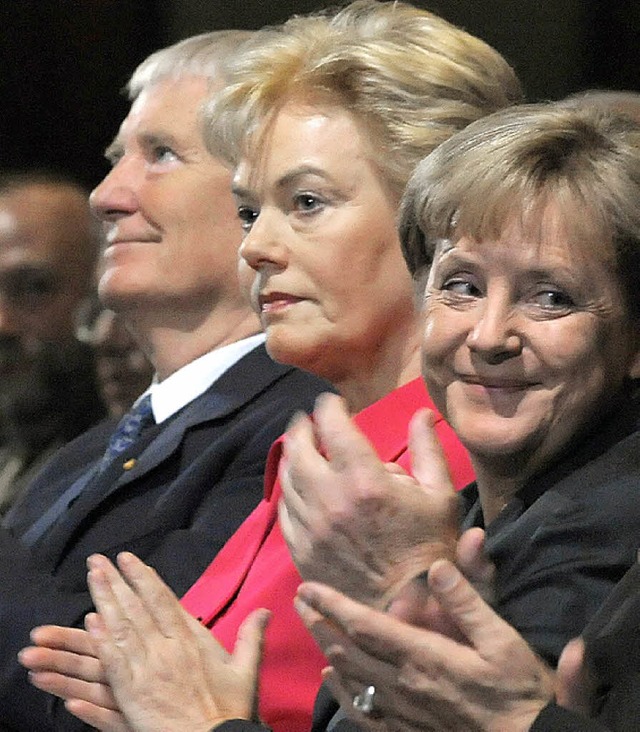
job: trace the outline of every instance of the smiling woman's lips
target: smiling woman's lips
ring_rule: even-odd
[[[490,390],[513,391],[528,389],[535,385],[531,382],[517,379],[501,378],[483,378],[464,376],[460,376],[462,382],[469,386]]]

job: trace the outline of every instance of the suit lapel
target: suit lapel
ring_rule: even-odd
[[[40,554],[42,560],[55,566],[67,543],[86,517],[110,496],[141,478],[170,458],[180,448],[186,432],[196,426],[225,418],[243,407],[273,383],[291,371],[291,367],[275,363],[267,354],[264,345],[260,345],[246,355],[231,367],[201,395],[188,404],[173,417],[150,432],[150,439],[139,455],[133,468],[123,473],[118,465],[93,480],[87,487],[86,495],[81,495],[77,501],[48,533],[43,538]]]

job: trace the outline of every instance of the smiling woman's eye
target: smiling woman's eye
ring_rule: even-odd
[[[242,229],[246,232],[250,231],[251,228],[258,216],[258,212],[252,207],[244,205],[240,205],[237,209],[237,215],[241,222]]]
[[[441,290],[464,296],[476,297],[481,294],[479,289],[470,277],[462,275],[449,276],[444,280],[440,288]]]
[[[562,309],[571,308],[575,304],[573,299],[565,292],[556,288],[546,287],[538,290],[535,294],[533,300],[538,306],[548,309]]]

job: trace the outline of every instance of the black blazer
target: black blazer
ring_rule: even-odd
[[[594,720],[588,721],[582,717],[551,705],[542,712],[531,729],[532,732],[636,732],[640,727],[640,565],[635,564],[616,587],[583,632],[590,666],[597,682],[600,701]]]
[[[16,652],[29,643],[29,630],[39,624],[77,625],[93,606],[86,588],[86,555],[97,551],[113,558],[122,549],[130,550],[153,566],[179,596],[187,590],[262,497],[264,464],[271,443],[283,432],[292,413],[298,409],[311,410],[316,394],[329,389],[327,384],[304,372],[272,362],[262,345],[246,355],[205,392],[141,442],[136,467],[125,472],[118,463],[97,478],[31,550],[22,543],[21,536],[87,468],[103,454],[115,422],[103,422],[60,450],[35,480],[24,497],[7,516],[0,533],[0,723],[27,732],[52,730],[46,695],[28,685],[26,672],[16,662]]]

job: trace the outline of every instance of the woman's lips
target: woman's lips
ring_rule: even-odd
[[[304,298],[298,297],[287,293],[279,292],[274,292],[261,295],[259,298],[260,311],[264,314],[276,313],[283,310],[292,305],[302,301]]]

